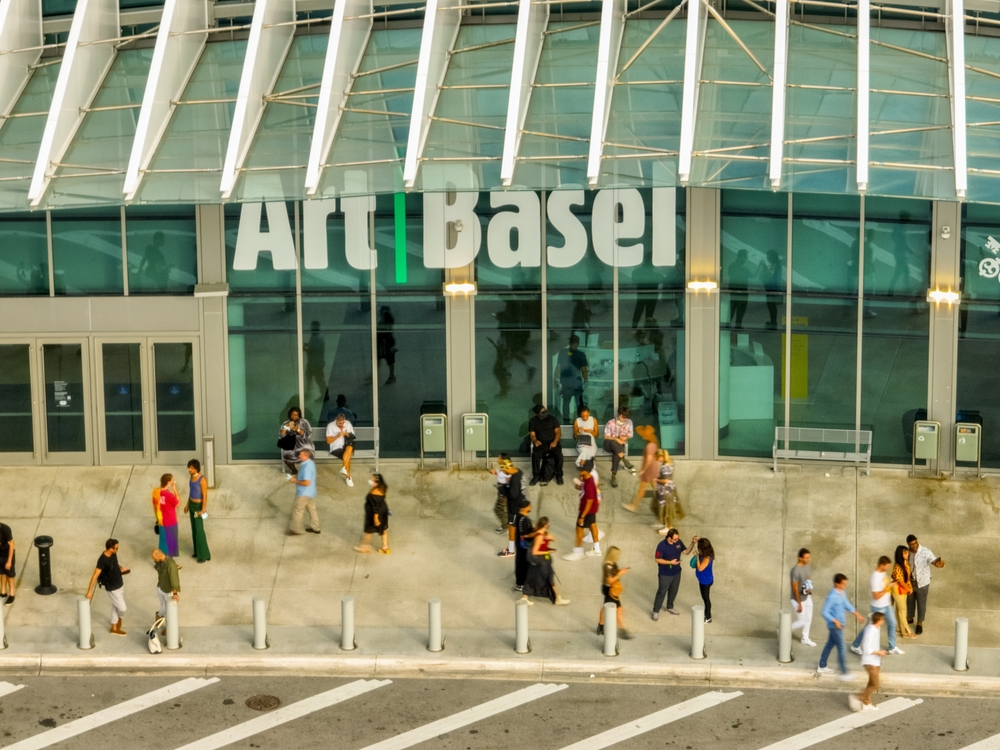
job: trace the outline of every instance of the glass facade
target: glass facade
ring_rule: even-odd
[[[0,344],[0,453],[31,453],[34,449],[34,442],[32,422],[32,399],[30,353],[30,347],[26,344]]]
[[[126,243],[128,262],[128,280],[129,294],[191,294],[198,279],[196,222],[194,206],[149,207],[138,206],[126,208]]]

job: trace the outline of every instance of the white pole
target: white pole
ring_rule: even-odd
[[[171,597],[167,602],[166,613],[166,648],[169,650],[176,650],[180,648],[179,628],[178,619],[178,602]]]
[[[443,645],[441,619],[441,599],[431,599],[428,603],[429,631],[428,638],[428,650],[432,652],[439,652],[443,650]]]
[[[953,669],[957,671],[968,671],[968,619],[964,617],[960,617],[955,619],[955,631],[954,660]]]
[[[528,614],[528,602],[522,598],[515,601],[515,626],[516,630],[515,647],[515,653],[522,654],[530,653],[529,627]]]
[[[792,650],[792,633],[791,629],[792,619],[792,614],[790,609],[784,608],[780,610],[779,619],[779,633],[778,644],[779,650],[778,661],[781,663],[789,663],[793,661]]]
[[[704,619],[704,605],[694,605],[692,608],[692,627],[691,650],[691,657],[695,659],[702,659],[706,657],[705,648]]]
[[[262,597],[254,597],[252,602],[253,614],[253,649],[262,650],[269,648],[269,642],[267,636],[266,609],[266,600]]]
[[[4,606],[0,605],[0,650],[6,649],[8,646],[8,644],[5,633],[4,616],[3,607]]]
[[[85,597],[78,597],[78,608],[79,632],[78,648],[85,650],[94,649],[95,643],[92,631],[90,601]],[[2,633],[2,628],[0,628],[0,633]]]
[[[603,654],[609,657],[618,656],[618,644],[617,623],[616,619],[617,607],[614,603],[609,602],[604,604],[604,639]]]
[[[344,596],[341,601],[342,632],[341,633],[341,649],[347,651],[354,650],[356,646],[354,622],[354,597]]]

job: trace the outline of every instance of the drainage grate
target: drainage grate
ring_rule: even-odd
[[[252,709],[260,711],[267,711],[272,710],[281,705],[281,700],[274,695],[258,695],[252,696],[246,700],[246,706]]]

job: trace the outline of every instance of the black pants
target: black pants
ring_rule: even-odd
[[[704,606],[704,616],[706,620],[711,619],[711,606],[710,591],[712,584],[703,584],[699,583],[699,587]]]
[[[520,546],[520,542],[517,542],[515,548],[515,586],[523,586],[527,576],[530,566],[528,560],[527,550]]]
[[[603,445],[604,451],[611,454],[611,471],[613,475],[618,472],[621,460],[620,454],[624,454],[625,450],[625,446],[612,439],[605,439]]]
[[[916,622],[921,623],[925,620],[927,598],[929,591],[929,585],[922,587],[915,587],[913,592],[907,595],[907,619],[912,620],[916,614]]]
[[[288,471],[292,476],[297,476],[298,468],[298,464],[295,462],[285,460],[284,464]]]
[[[673,609],[675,600],[679,587],[681,576],[680,574],[669,576],[658,576],[658,585],[654,600],[653,608],[653,612],[660,612],[664,601],[665,596],[667,600],[666,609]]]
[[[553,448],[543,444],[542,446],[533,448],[531,457],[532,465],[532,479],[542,479],[542,465],[544,460],[550,456],[554,466],[555,478],[560,480],[563,476],[563,456],[560,444]]]

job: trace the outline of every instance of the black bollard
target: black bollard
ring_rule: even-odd
[[[35,589],[36,593],[42,595],[50,595],[56,593],[57,589],[52,583],[51,568],[50,549],[54,543],[52,537],[48,536],[39,536],[34,539],[34,546],[38,548],[40,583]]]

